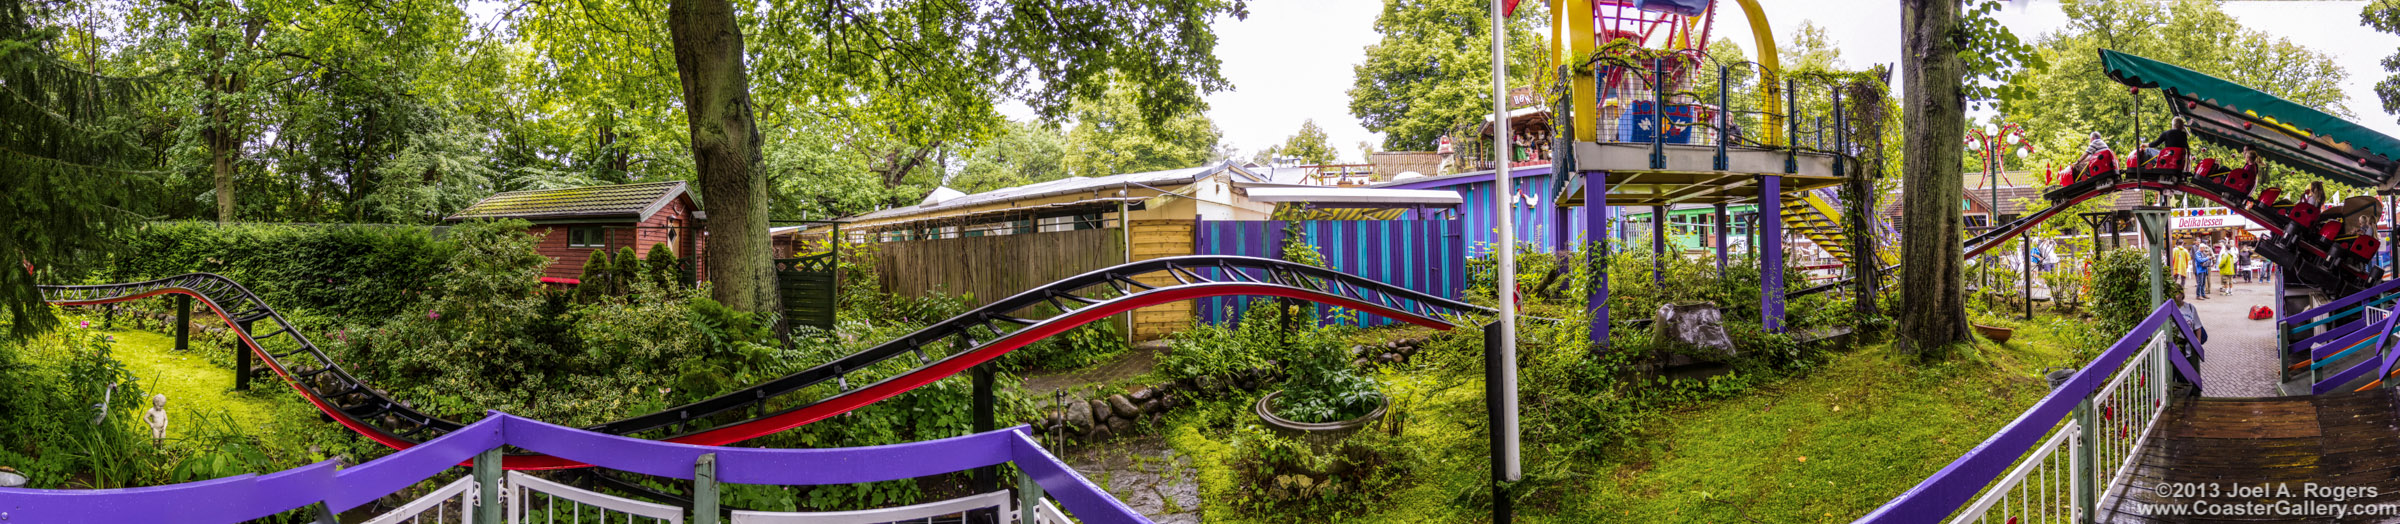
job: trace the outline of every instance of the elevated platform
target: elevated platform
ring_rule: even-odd
[[[1748,147],[1727,147],[1724,151],[1726,169],[1716,169],[1718,148],[1712,145],[1662,145],[1663,164],[1653,162],[1653,145],[1646,143],[1616,142],[1583,142],[1575,144],[1575,169],[1580,172],[1605,172],[1607,188],[1605,203],[1612,206],[1660,206],[1678,204],[1757,204],[1763,189],[1758,179],[1765,175],[1783,176],[1782,191],[1787,201],[1806,191],[1836,186],[1844,180],[1836,169],[1835,154],[1809,151],[1792,153],[1785,150]],[[1577,206],[1586,204],[1585,177],[1570,177],[1558,198],[1562,205]],[[1787,163],[1796,169],[1786,173]]]
[[[2284,514],[2242,515],[2171,515],[2176,507],[2284,504],[2300,512],[2309,504],[2349,506],[2400,504],[2400,417],[2390,388],[2376,388],[2365,391],[2302,397],[2189,399],[2173,405],[2138,454],[2126,480],[2099,507],[2098,522],[2131,523],[2239,522],[2400,522],[2400,516],[2373,515],[2341,517]],[[2329,496],[2302,493],[2307,485],[2375,490],[2337,501]],[[2266,489],[2266,493],[2233,492],[2237,487],[2246,490]],[[2290,494],[2276,492],[2287,486]],[[2117,431],[2105,425],[2102,432]]]

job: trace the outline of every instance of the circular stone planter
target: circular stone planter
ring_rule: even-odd
[[[1283,391],[1275,391],[1261,397],[1254,407],[1254,412],[1269,426],[1281,435],[1301,440],[1321,449],[1336,443],[1385,415],[1389,405],[1389,398],[1378,395],[1379,403],[1375,409],[1364,415],[1348,420],[1325,423],[1310,423],[1294,421],[1278,416],[1271,411],[1272,403]]]

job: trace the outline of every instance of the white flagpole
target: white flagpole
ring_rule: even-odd
[[[1513,138],[1510,133],[1506,56],[1507,22],[1502,0],[1492,0],[1491,5],[1492,60],[1494,105],[1493,136],[1495,167],[1495,189],[1493,195],[1498,204],[1498,255],[1499,347],[1501,368],[1497,373],[1504,395],[1499,399],[1501,449],[1495,450],[1503,478],[1510,481],[1521,480],[1521,467],[1518,449],[1519,436],[1516,355],[1516,243],[1513,219],[1515,203],[1510,165]]]

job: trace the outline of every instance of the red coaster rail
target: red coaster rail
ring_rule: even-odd
[[[1078,326],[1141,307],[1213,296],[1264,296],[1309,300],[1439,329],[1454,325],[1441,316],[1484,311],[1481,307],[1327,269],[1264,258],[1224,256],[1184,256],[1141,261],[1088,272],[999,300],[885,343],[798,372],[697,402],[583,428],[595,432],[702,445],[725,445],[823,420],[949,377],[1031,343]],[[466,427],[460,423],[418,411],[343,369],[292,324],[247,288],[220,275],[197,273],[141,282],[78,286],[41,286],[46,300],[57,305],[98,305],[172,294],[191,296],[233,327],[242,344],[321,411],[349,429],[394,449],[404,449]],[[850,374],[907,355],[918,365],[905,372],[853,388]],[[548,455],[525,454],[505,457],[504,466],[516,470],[587,467],[584,463]],[[839,392],[822,398],[802,401],[791,397],[807,387],[832,382]],[[267,351],[259,341],[289,336],[298,348],[281,354]],[[948,355],[928,356],[928,348],[965,347]],[[272,323],[262,335],[251,329],[258,320]],[[1056,311],[1045,319],[1025,318],[1038,312]]]

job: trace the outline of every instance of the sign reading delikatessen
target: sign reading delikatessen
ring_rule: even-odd
[[[2172,217],[2172,230],[2203,229],[2223,229],[2264,230],[2261,226],[2243,216],[2231,213],[2226,207],[2209,207],[2207,208],[2182,208],[2174,210]]]

